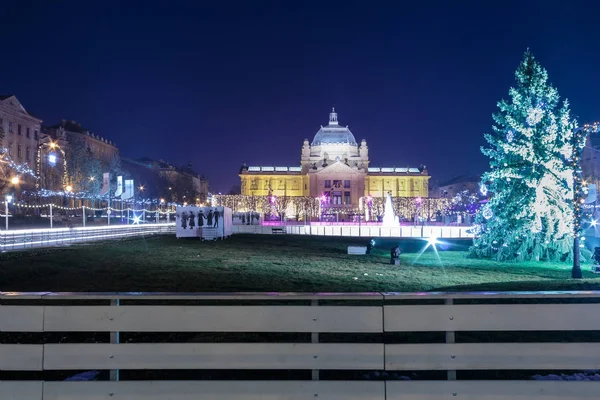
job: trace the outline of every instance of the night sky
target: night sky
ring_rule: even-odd
[[[303,138],[311,140],[321,125],[326,125],[331,107],[335,106],[341,124],[349,126],[357,140],[367,139],[372,166],[427,166],[433,180],[442,181],[460,174],[480,174],[488,165],[479,150],[485,132],[490,131],[497,101],[507,97],[518,64],[527,46],[549,71],[551,81],[570,102],[581,123],[600,118],[600,37],[598,1],[440,1],[384,2],[268,1],[246,2],[162,1],[126,2],[48,1],[14,1],[2,10],[3,31],[0,93],[16,94],[27,110],[51,125],[63,119],[76,120],[93,132],[116,142],[123,157],[136,158],[146,156],[180,165],[190,162],[210,179],[211,190],[225,192],[240,181],[237,175],[242,162],[253,165],[299,165]]]

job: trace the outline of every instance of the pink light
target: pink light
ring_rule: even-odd
[[[322,203],[326,203],[327,201],[327,197],[324,193],[320,198],[320,200]]]
[[[420,198],[419,196],[416,200],[417,203],[421,204],[422,200],[421,196]]]
[[[271,196],[271,199],[270,200],[272,204],[275,204],[276,202],[276,196]]]

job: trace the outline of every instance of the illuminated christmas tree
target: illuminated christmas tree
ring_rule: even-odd
[[[479,210],[476,219],[474,244],[471,250],[471,256],[492,258],[500,261],[545,260],[564,260],[572,258],[573,238],[573,188],[572,145],[573,131],[576,127],[576,121],[571,118],[568,101],[559,102],[558,91],[548,83],[548,72],[537,62],[531,53],[527,51],[515,74],[517,85],[509,90],[510,101],[501,100],[498,104],[499,112],[493,115],[494,120],[493,133],[484,135],[488,145],[482,148],[483,154],[489,157],[491,170],[482,176],[481,192],[491,194],[488,203]]]

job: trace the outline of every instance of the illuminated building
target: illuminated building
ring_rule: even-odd
[[[36,153],[39,137],[40,128],[42,120],[34,116],[28,112],[14,95],[5,95],[0,97],[0,147],[5,147],[14,161],[19,164],[27,164],[31,170],[35,168]]]
[[[363,139],[359,144],[348,127],[339,124],[337,113],[333,109],[329,118],[329,124],[320,128],[310,143],[306,138],[302,146],[300,165],[288,167],[266,166],[242,166],[240,173],[242,195],[267,196],[271,195],[293,197],[300,196],[323,197],[327,206],[334,208],[357,208],[362,196],[382,197],[389,193],[394,197],[427,197],[429,177],[425,168],[403,167],[370,167],[367,142]]]

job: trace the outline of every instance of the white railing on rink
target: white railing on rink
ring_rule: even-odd
[[[29,248],[45,247],[68,244],[121,238],[145,235],[175,233],[175,223],[162,223],[160,224],[120,225],[70,228],[38,229],[6,231],[0,232],[0,251],[17,250]]]
[[[275,399],[392,400],[486,399],[493,400],[589,400],[598,398],[600,383],[579,381],[489,380],[470,380],[460,376],[460,371],[529,370],[532,375],[541,370],[577,370],[600,369],[600,343],[548,342],[544,337],[551,331],[600,331],[597,302],[600,292],[432,293],[370,293],[338,294],[250,293],[210,294],[145,293],[82,294],[65,293],[0,293],[0,330],[6,339],[13,333],[60,332],[66,343],[24,344],[0,344],[0,370],[13,372],[28,371],[74,371],[107,370],[110,380],[92,382],[0,380],[0,398],[26,400],[70,400],[93,399],[162,400]],[[133,380],[119,380],[119,374],[127,370],[312,370],[312,380],[146,380],[140,374]],[[247,342],[215,340],[199,343],[118,343],[122,332],[185,332],[223,334],[272,333],[303,333],[308,335],[305,341]],[[431,371],[445,374],[437,380],[366,380],[354,377],[328,381],[320,376],[325,371],[366,371]],[[460,342],[455,333],[464,332],[535,331],[540,343]],[[438,333],[446,339],[436,343],[403,343],[386,339],[389,335],[425,332]],[[84,332],[110,332],[110,343],[74,343],[69,335]],[[375,340],[353,339],[323,343],[324,334],[342,334],[344,339],[353,334],[375,334]]]
[[[233,225],[233,233],[260,234],[269,234],[278,233],[282,231],[288,234],[301,235],[367,237],[394,237],[417,238],[424,238],[435,236],[439,238],[466,239],[475,237],[469,230],[473,227],[465,226],[404,226],[398,227],[333,225],[298,225],[276,226],[244,225]]]

